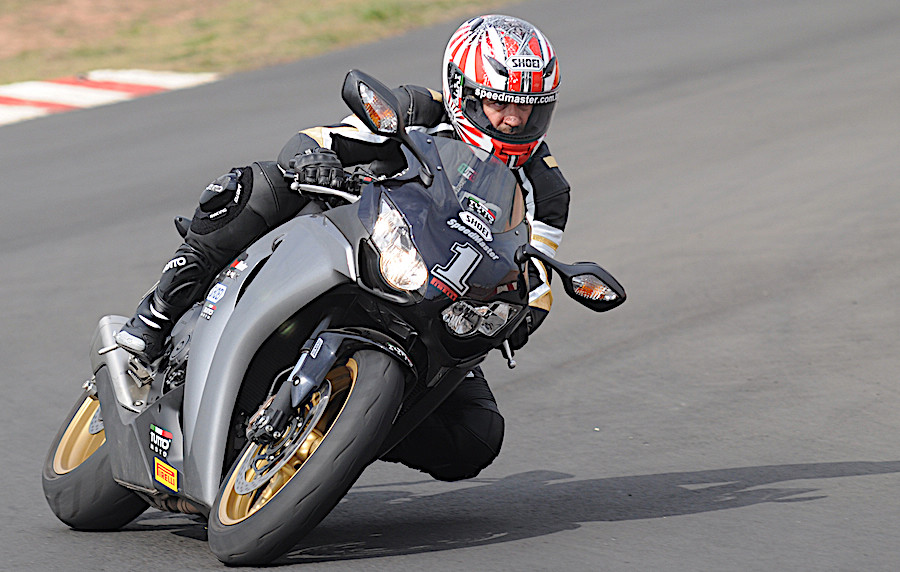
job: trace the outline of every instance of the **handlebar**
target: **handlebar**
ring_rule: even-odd
[[[335,196],[343,199],[351,203],[353,203],[359,200],[359,195],[345,191],[328,187],[308,184],[292,183],[291,188],[298,191],[303,191],[316,194]]]
[[[305,192],[320,195],[334,196],[353,203],[359,200],[359,193],[363,185],[371,181],[373,177],[356,175],[347,177],[343,182],[340,189],[311,184],[299,183],[294,180],[291,184],[291,189],[300,192]],[[295,175],[294,171],[286,171],[284,175],[286,179],[290,180],[294,179]]]

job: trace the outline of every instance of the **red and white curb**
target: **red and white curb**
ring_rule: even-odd
[[[185,73],[138,70],[95,70],[79,76],[43,81],[30,81],[0,86],[0,125],[17,122],[54,113],[103,105],[170,90],[186,88],[214,81],[220,76],[213,73]]]

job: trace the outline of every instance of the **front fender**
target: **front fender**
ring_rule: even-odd
[[[324,216],[303,216],[291,220],[254,243],[247,251],[246,267],[237,282],[221,289],[207,321],[200,319],[195,331],[187,371],[184,407],[186,495],[208,507],[213,504],[222,477],[224,454],[234,403],[250,362],[258,348],[281,323],[318,296],[340,284],[355,281],[357,275],[352,246],[333,223]]]
[[[377,331],[364,328],[346,328],[323,331],[319,334],[308,352],[304,352],[288,379],[293,383],[291,391],[292,408],[297,408],[301,403],[305,402],[314,390],[318,388],[339,358],[361,349],[373,349],[389,355],[404,365],[408,373],[407,379],[417,380],[416,368],[404,350],[388,336]]]

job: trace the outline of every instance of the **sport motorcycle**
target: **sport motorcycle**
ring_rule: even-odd
[[[431,413],[494,348],[501,351],[512,368],[515,364],[508,339],[526,317],[529,291],[528,262],[534,258],[550,268],[571,298],[600,313],[625,302],[625,290],[611,275],[594,263],[562,264],[532,246],[523,193],[511,171],[490,154],[462,142],[406,129],[399,104],[389,88],[357,69],[346,76],[341,95],[351,110],[373,133],[399,142],[407,167],[394,177],[356,177],[343,189],[294,184],[310,201],[300,214],[259,239],[218,274],[204,300],[179,317],[161,358],[147,366],[116,345],[114,337],[127,318],[111,314],[100,319],[91,344],[92,376],[52,442],[41,477],[50,509],[66,524],[77,530],[114,530],[125,526],[149,507],[208,518],[208,546],[222,562],[232,565],[260,565],[282,556],[325,517],[352,486],[366,466],[387,453]]]

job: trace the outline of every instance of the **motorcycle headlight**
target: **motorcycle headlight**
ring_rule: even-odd
[[[380,253],[379,267],[383,278],[391,286],[399,290],[414,291],[420,289],[427,281],[428,271],[421,256],[413,243],[409,228],[402,216],[386,198],[382,197],[379,215],[376,221],[372,235],[372,241]]]
[[[488,304],[481,304],[470,301],[457,301],[445,309],[442,313],[442,317],[449,331],[457,336],[464,337],[480,333],[491,337],[504,327],[519,311],[520,307],[504,302],[495,302]]]

